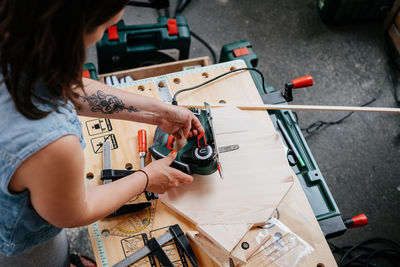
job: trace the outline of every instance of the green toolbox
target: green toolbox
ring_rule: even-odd
[[[224,45],[221,50],[219,62],[224,62],[233,60],[237,59],[241,59],[245,61],[248,67],[256,68],[258,63],[258,59],[257,55],[253,52],[252,46],[250,42],[246,40],[241,41]],[[250,73],[255,83],[257,88],[262,88],[262,81],[260,77],[257,73],[251,72]]]
[[[269,114],[278,132],[280,133],[288,148],[297,152],[298,160],[297,164],[291,164],[289,159],[296,156],[288,154],[289,163],[297,176],[301,184],[316,217],[326,238],[329,238],[343,234],[347,229],[343,222],[340,212],[333,198],[313,156],[297,123],[296,118],[292,112],[288,110],[270,110]],[[245,40],[228,44],[222,47],[220,61],[223,62],[232,60],[241,59],[245,61],[248,67],[253,68],[257,67],[258,58],[254,52],[250,43]],[[276,96],[278,92],[272,87],[265,85],[266,92],[263,91],[262,81],[259,75],[255,72],[251,73],[257,88],[265,103],[272,104],[287,104],[286,100],[282,97],[278,98]]]
[[[159,16],[157,24],[137,25],[130,26],[125,24],[123,20],[119,21],[116,25],[108,28],[103,37],[96,45],[98,61],[98,68],[100,74],[139,67],[163,63],[178,60],[187,59],[189,55],[190,43],[190,31],[186,18],[180,14],[173,18],[168,18],[164,16]]]

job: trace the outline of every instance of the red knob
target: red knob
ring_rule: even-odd
[[[305,76],[292,80],[293,88],[299,88],[308,87],[313,85],[313,79],[311,75],[306,75],[308,76]]]
[[[368,224],[368,220],[365,214],[359,214],[359,215],[352,217],[353,223],[354,226],[352,227],[358,227],[363,226],[367,224]]]
[[[368,224],[368,220],[365,214],[360,214],[358,215],[348,219],[344,220],[344,224],[345,224],[347,228],[354,228],[363,226],[367,224]]]
[[[147,152],[147,142],[146,131],[143,129],[142,129],[138,131],[138,141],[139,153],[142,152]]]

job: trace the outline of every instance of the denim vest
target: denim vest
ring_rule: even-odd
[[[18,167],[29,157],[50,143],[63,136],[70,134],[76,135],[79,139],[83,148],[85,146],[82,133],[81,124],[73,107],[72,103],[68,102],[66,105],[60,106],[46,117],[38,120],[30,120],[17,111],[4,82],[0,86],[0,114],[1,118],[0,127],[0,253],[9,256],[18,254],[31,247],[44,242],[55,236],[62,230],[52,225],[40,216],[34,209],[30,200],[30,192],[27,190],[17,194],[11,193],[8,189],[8,185],[12,176]],[[51,110],[49,105],[39,104],[38,107],[43,110]],[[48,89],[42,88],[37,89],[42,95]],[[4,78],[0,74],[0,81]]]

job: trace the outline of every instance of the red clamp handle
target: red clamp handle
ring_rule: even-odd
[[[360,214],[358,215],[348,219],[344,220],[344,224],[345,224],[347,228],[354,228],[363,226],[367,224],[368,224],[368,219],[365,214]]]
[[[311,75],[306,75],[308,76],[305,76],[295,79],[291,81],[293,85],[293,89],[297,88],[301,88],[308,87],[313,85],[313,79]]]
[[[167,149],[172,150],[173,150],[174,140],[175,142],[175,137],[171,135],[169,137],[168,135],[167,145]]]
[[[302,77],[298,78],[286,83],[285,86],[284,92],[282,94],[284,98],[287,102],[289,102],[293,100],[293,96],[292,91],[293,89],[306,87],[314,85],[313,84],[313,80],[311,75],[309,75]]]
[[[205,133],[203,132],[199,134],[198,133],[197,140],[198,148],[205,147],[207,146],[207,142],[206,140]]]
[[[146,131],[143,129],[142,129],[138,131],[138,144],[139,152],[147,152],[147,140]]]

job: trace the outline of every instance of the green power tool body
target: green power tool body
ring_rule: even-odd
[[[197,174],[206,175],[214,173],[218,169],[218,157],[216,145],[210,113],[206,110],[200,109],[190,108],[191,112],[199,119],[206,133],[187,139],[186,145],[182,149],[177,152],[176,158],[170,166],[189,174]],[[153,144],[149,147],[149,151],[153,158],[157,160],[166,157],[173,149],[173,144],[175,140],[175,137],[164,132],[161,128],[157,127],[154,138]]]

